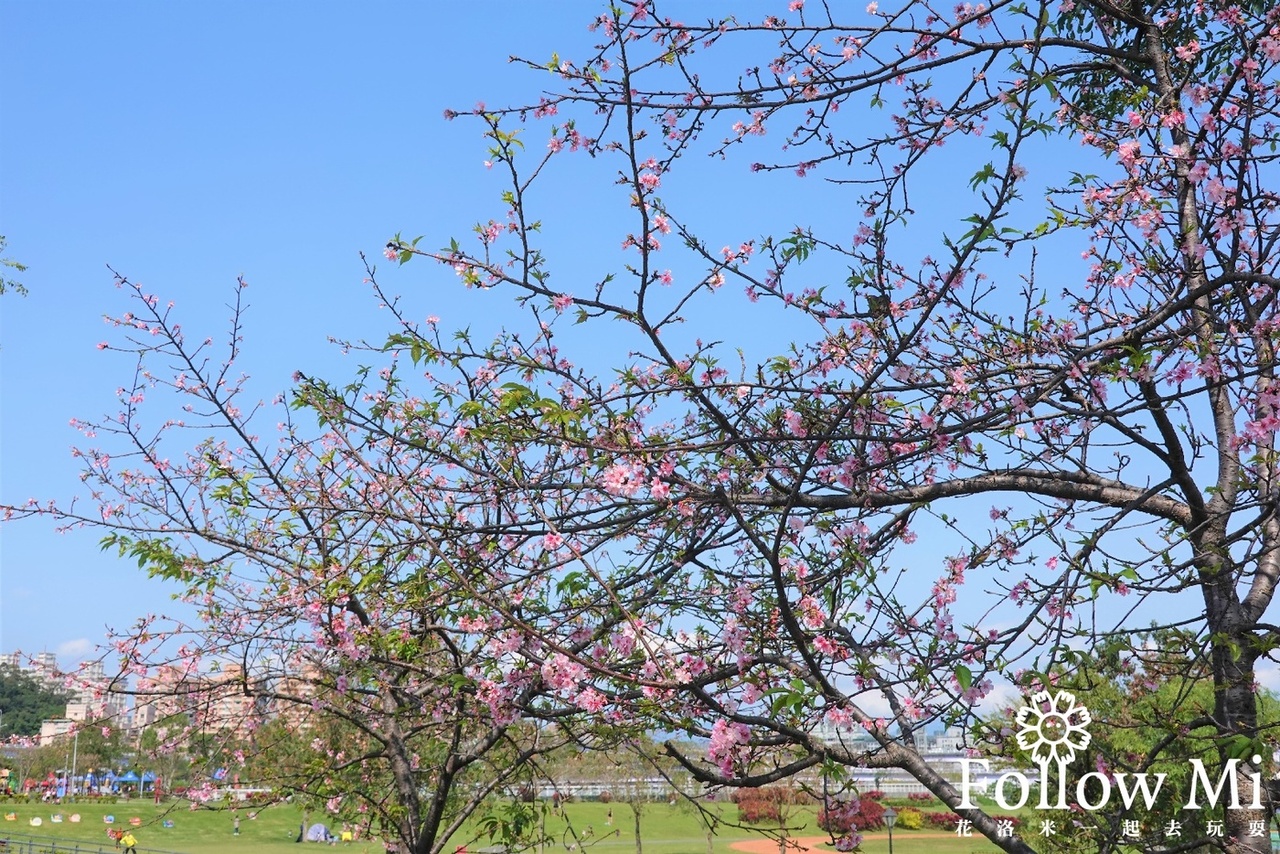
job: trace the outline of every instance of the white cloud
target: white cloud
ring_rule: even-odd
[[[86,638],[79,638],[62,642],[55,650],[60,660],[78,661],[86,656],[94,650],[94,644]]]
[[[992,690],[977,704],[977,711],[983,715],[991,715],[1003,708],[1021,705],[1023,698],[1021,690],[1011,683],[1003,681],[998,681],[993,684]]]

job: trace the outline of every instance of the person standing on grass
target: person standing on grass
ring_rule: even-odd
[[[136,845],[137,847],[137,840],[131,831],[126,831],[121,839],[121,842],[124,847],[124,854],[137,854]]]
[[[233,817],[233,836],[240,836],[240,819],[237,813]]]

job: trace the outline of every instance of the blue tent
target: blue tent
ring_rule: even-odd
[[[315,823],[306,831],[305,838],[307,842],[326,842],[331,841],[334,837],[327,827],[322,823]]]
[[[116,778],[116,783],[133,784],[139,783],[141,779],[134,771],[131,770],[126,773]]]

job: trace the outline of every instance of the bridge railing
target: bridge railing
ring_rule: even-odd
[[[118,854],[122,849],[113,842],[105,839],[102,843],[74,839],[4,832],[0,831],[0,854]],[[178,852],[138,846],[136,850],[140,854],[179,854]]]

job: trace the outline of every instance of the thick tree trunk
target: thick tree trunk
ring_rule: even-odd
[[[1221,767],[1225,768],[1228,757],[1228,739],[1241,736],[1253,739],[1258,735],[1258,710],[1255,689],[1257,652],[1254,642],[1253,625],[1242,607],[1236,591],[1234,567],[1226,560],[1217,560],[1207,569],[1201,570],[1208,628],[1211,641],[1211,663],[1215,694],[1214,715],[1223,744],[1219,751]],[[1256,791],[1250,775],[1259,769],[1251,761],[1254,754],[1250,751],[1239,764],[1236,775],[1239,809],[1224,809],[1228,852],[1270,854],[1270,810],[1266,790]],[[1223,794],[1229,807],[1232,792]],[[1255,799],[1263,808],[1252,808]],[[1209,553],[1222,554],[1224,547]]]
[[[1255,738],[1258,732],[1257,703],[1255,691],[1255,668],[1256,654],[1253,650],[1250,633],[1228,634],[1225,640],[1215,645],[1213,652],[1215,687],[1215,716],[1219,721],[1220,730],[1225,737],[1240,735]],[[1228,851],[1271,854],[1269,796],[1264,785],[1255,790],[1251,774],[1261,769],[1252,763],[1252,752],[1241,761],[1237,770],[1237,793],[1241,809],[1225,809]],[[1228,757],[1224,748],[1219,754],[1224,767]],[[1255,801],[1263,808],[1252,808]],[[1228,792],[1223,798],[1231,798]]]
[[[405,810],[399,821],[399,850],[425,854],[418,845],[421,826],[421,810],[415,774],[412,766],[411,753],[397,721],[398,704],[389,686],[381,691],[382,708],[387,718],[384,743],[400,805]]]

